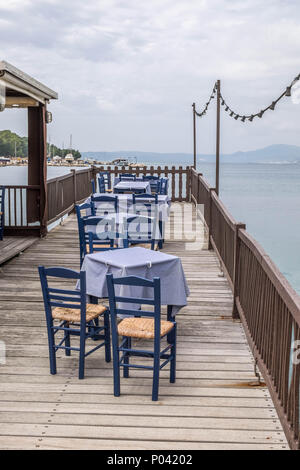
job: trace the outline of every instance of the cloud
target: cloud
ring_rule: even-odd
[[[191,102],[196,101],[199,108],[205,103],[215,79],[222,78],[222,90],[229,103],[241,113],[252,113],[268,104],[299,71],[299,51],[300,5],[294,0],[227,0],[199,0],[195,2],[184,2],[180,0],[152,0],[146,3],[135,0],[107,0],[83,2],[78,0],[34,0],[5,2],[0,0],[2,58],[12,63],[59,92],[60,101],[51,104],[55,120],[49,129],[53,141],[62,142],[72,132],[76,144],[83,150],[113,150],[117,148],[176,152],[191,151]],[[287,132],[287,126],[279,124],[297,119],[299,107],[290,103],[269,118],[259,121],[265,135],[265,145],[279,139],[283,142],[298,143],[298,132]],[[242,125],[223,116],[222,131],[232,137],[223,136],[223,151],[245,150],[262,144],[261,130],[249,134],[249,125]],[[201,152],[209,151],[214,145],[215,114],[212,109],[205,121],[199,123],[201,138]],[[14,126],[11,116],[4,113],[0,116],[0,127]]]

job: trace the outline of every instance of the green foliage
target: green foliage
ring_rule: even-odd
[[[28,141],[27,137],[21,137],[14,133],[9,130],[0,131],[0,156],[15,156],[15,148],[16,150],[16,156],[24,158],[28,156]],[[69,149],[61,149],[51,144],[52,145],[47,144],[47,154],[53,156],[57,155],[64,158],[67,153],[71,153]],[[72,150],[72,153],[75,159],[80,159],[82,154],[77,150]]]
[[[9,130],[0,131],[0,156],[15,156],[15,144],[16,146],[16,156],[24,157],[28,157],[28,142],[26,137],[21,137],[14,133]]]

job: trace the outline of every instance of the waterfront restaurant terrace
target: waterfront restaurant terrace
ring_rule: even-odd
[[[39,182],[22,187],[6,187],[5,219],[3,243],[8,236],[34,237],[34,243],[20,254],[1,264],[0,281],[0,449],[165,449],[169,450],[214,449],[285,450],[299,447],[299,364],[290,362],[293,340],[299,338],[299,298],[259,245],[247,232],[244,225],[236,222],[223,205],[215,191],[193,167],[89,168],[46,181],[46,154],[44,145],[39,147],[39,159],[29,165],[39,176]],[[45,296],[46,314],[38,271],[38,266],[57,266],[86,273],[86,292],[92,297],[97,296],[104,265],[110,273],[119,266],[106,259],[126,252],[141,253],[150,261],[134,265],[139,274],[143,268],[148,284],[157,270],[156,260],[176,263],[176,270],[160,268],[161,302],[155,302],[155,313],[162,307],[162,325],[166,326],[167,350],[158,358],[176,360],[176,381],[169,364],[160,370],[159,389],[154,370],[131,368],[129,376],[121,374],[121,391],[118,397],[117,350],[114,327],[111,336],[105,318],[82,328],[82,316],[78,324],[89,340],[89,348],[98,346],[100,328],[107,335],[105,345],[86,357],[84,375],[78,355],[83,336],[72,338],[72,351],[69,343],[74,317],[63,320],[64,337],[56,352],[57,371],[53,361],[53,347],[47,344],[54,328],[49,322],[49,296]],[[138,190],[144,192],[140,196],[155,207],[155,221],[159,222],[161,238],[142,240],[151,243],[148,248],[136,247],[116,215],[126,208],[123,221],[131,210],[136,210],[133,201]],[[122,365],[149,365],[150,339],[154,339],[154,369],[157,365],[155,347],[162,330],[141,326],[140,314],[134,316],[134,332],[122,329]],[[116,208],[114,217],[106,213],[100,217],[114,219],[123,237],[117,237],[110,248],[95,246],[96,238],[91,230],[80,237],[81,224],[99,216],[102,205],[101,197],[110,198]],[[74,279],[69,275],[50,292],[54,305],[59,289],[74,290]],[[104,290],[98,296],[105,306],[109,304],[111,326],[113,326],[114,295]],[[179,300],[171,283],[163,283],[171,275],[181,280]],[[176,318],[177,350],[168,353],[176,338],[170,335]],[[45,142],[45,118],[37,125]],[[144,350],[142,359],[131,353],[133,347]],[[149,297],[141,293],[142,313]],[[85,312],[86,295],[81,298],[80,313]],[[45,104],[39,103],[39,116],[45,116]],[[85,216],[79,215],[81,203],[87,204]],[[93,275],[88,269],[94,261],[98,265]],[[80,285],[75,296],[85,287],[83,273]],[[24,195],[33,191],[40,196],[33,199]],[[49,371],[49,350],[52,354],[51,375]],[[72,305],[68,305],[63,313],[69,316]],[[113,353],[113,361],[109,361],[109,350]]]

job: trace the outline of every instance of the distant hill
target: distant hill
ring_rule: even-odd
[[[273,145],[252,151],[241,151],[230,154],[222,154],[221,158],[223,162],[232,163],[250,163],[295,162],[300,162],[300,146],[279,144],[277,145]],[[135,156],[140,163],[161,164],[161,165],[173,163],[178,164],[182,163],[184,165],[193,163],[193,155],[186,153],[163,153],[132,151],[123,151],[107,152],[97,151],[91,152],[82,152],[83,158],[90,158],[101,161],[106,162],[110,161],[118,157],[126,157]],[[215,158],[215,155],[209,154],[201,154],[197,157],[199,161],[213,162]]]

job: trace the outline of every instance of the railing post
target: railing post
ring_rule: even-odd
[[[236,299],[238,298],[239,294],[239,265],[240,249],[239,230],[242,229],[246,229],[246,225],[242,223],[238,223],[235,225],[234,244],[234,261],[233,284],[233,306],[232,315],[233,319],[239,319],[239,315],[236,303]]]
[[[208,229],[208,249],[211,250],[213,249],[211,241],[212,225],[212,192],[215,191],[215,188],[210,188],[209,193],[209,219],[207,223]],[[205,212],[205,207],[204,210]]]
[[[196,146],[196,116],[195,107],[195,103],[192,104],[193,114],[193,156],[194,154],[193,168],[196,170],[197,163],[196,158],[197,153]]]
[[[76,171],[75,169],[71,169],[71,171],[73,175],[73,193],[74,203],[74,207],[75,207],[77,200],[77,193],[76,176]]]
[[[221,83],[219,79],[216,84],[217,88],[217,110],[216,131],[216,184],[215,182],[216,189],[216,193],[219,197],[219,184],[220,162],[220,123],[221,93]]]

